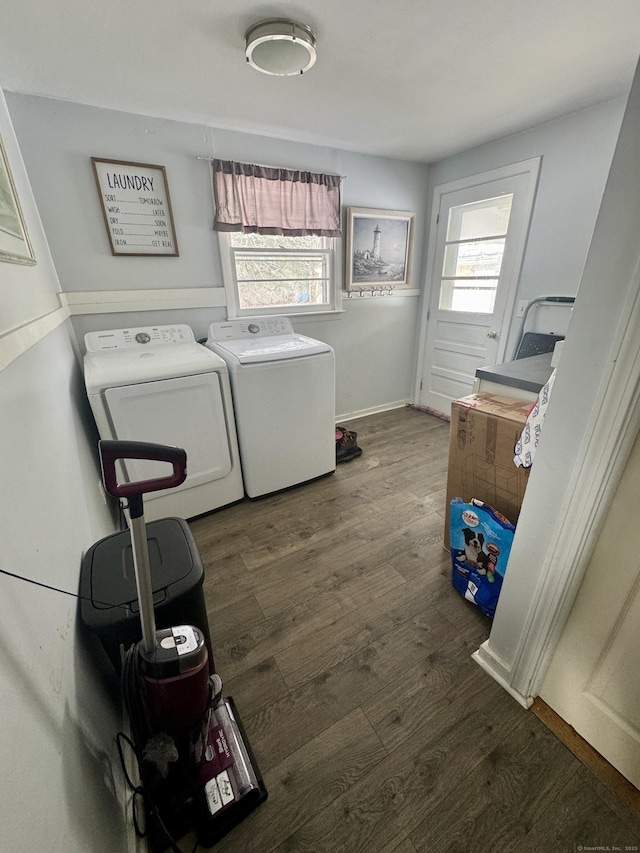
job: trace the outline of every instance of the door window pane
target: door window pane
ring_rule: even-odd
[[[446,246],[443,268],[443,277],[499,277],[503,258],[505,243],[505,238],[477,241],[465,243],[456,243]]]
[[[497,197],[450,208],[441,279],[439,308],[444,310],[479,313],[492,313],[495,301],[506,243],[506,238],[513,199],[513,193]]]
[[[475,239],[506,234],[513,200],[513,192],[493,198],[454,207],[450,209],[446,241]]]
[[[453,311],[480,313],[492,313],[494,308],[498,279],[467,282],[463,281],[443,280],[441,285],[440,308]]]

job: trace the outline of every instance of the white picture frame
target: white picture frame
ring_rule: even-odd
[[[31,265],[35,264],[36,260],[26,227],[3,142],[0,137],[0,261]]]
[[[413,233],[413,224],[415,216],[414,212],[371,208],[349,207],[347,211],[347,241],[345,287],[346,291],[379,290],[391,290],[410,287],[410,264]]]

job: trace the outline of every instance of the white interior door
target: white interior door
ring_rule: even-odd
[[[613,500],[568,620],[540,691],[540,696],[567,722],[638,788],[640,785],[640,668],[637,663],[640,644],[640,565],[637,557],[640,546],[640,532],[637,521],[637,499],[640,482],[640,439],[637,439]]]
[[[436,188],[434,193],[433,222],[430,238],[427,310],[423,322],[423,336],[416,398],[420,404],[447,414],[453,400],[472,393],[476,368],[502,362],[529,225],[540,158]]]

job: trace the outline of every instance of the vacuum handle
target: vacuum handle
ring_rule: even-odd
[[[107,492],[112,496],[129,498],[149,492],[176,487],[182,484],[186,478],[186,451],[177,447],[144,442],[117,440],[99,440],[99,446],[104,484]],[[171,475],[133,482],[117,483],[116,462],[121,459],[147,460],[170,463],[174,469]]]
[[[150,655],[155,651],[156,625],[153,604],[153,591],[146,531],[143,514],[143,493],[179,486],[186,478],[186,451],[181,448],[145,442],[116,440],[100,440],[99,447],[104,484],[107,492],[114,497],[128,499],[129,519],[135,575],[144,650]],[[116,462],[125,459],[146,460],[170,463],[173,469],[172,475],[126,483],[117,483]]]

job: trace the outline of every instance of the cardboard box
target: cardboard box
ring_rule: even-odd
[[[449,549],[450,500],[460,496],[466,503],[473,498],[481,500],[500,512],[515,525],[518,518],[530,471],[514,464],[514,448],[523,428],[532,403],[488,393],[480,393],[456,400],[452,405],[444,541],[445,548]]]

